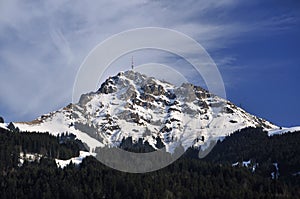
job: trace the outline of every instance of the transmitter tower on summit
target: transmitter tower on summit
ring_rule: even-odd
[[[134,67],[134,62],[133,57],[132,55],[131,64],[131,68],[133,71]]]

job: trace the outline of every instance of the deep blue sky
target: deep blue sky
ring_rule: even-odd
[[[300,94],[299,90],[300,80],[300,3],[296,0],[272,0],[260,1],[216,0],[162,1],[106,1],[91,1],[87,4],[81,1],[57,0],[40,2],[11,0],[0,2],[0,115],[4,116],[7,121],[22,121],[31,120],[44,113],[56,110],[67,104],[71,101],[73,85],[77,71],[84,58],[97,44],[113,34],[129,29],[150,26],[169,28],[183,32],[198,41],[207,51],[217,64],[224,80],[228,99],[251,113],[264,118],[280,126],[291,126],[300,125]]]
[[[238,63],[244,66],[228,72],[227,69],[220,68],[223,73],[228,75],[223,76],[226,82],[226,78],[238,80],[232,86],[228,85],[226,88],[228,98],[245,109],[254,114],[267,119],[278,125],[285,126],[290,126],[299,125],[300,113],[300,107],[298,103],[300,102],[299,86],[300,80],[300,41],[299,37],[300,33],[299,27],[295,32],[288,32],[283,34],[264,36],[258,39],[234,45],[228,49],[226,49],[227,53],[231,53],[236,55],[235,63]]]
[[[226,87],[228,99],[241,106],[251,113],[264,118],[280,126],[294,126],[300,124],[300,95],[299,91],[300,79],[300,27],[299,18],[300,6],[299,2],[293,1],[264,1],[266,2],[251,6],[244,10],[237,10],[233,16],[234,17],[246,18],[250,21],[256,20],[259,21],[265,18],[271,17],[278,18],[283,15],[288,16],[285,23],[281,24],[274,29],[270,28],[257,34],[256,33],[243,35],[237,39],[241,41],[221,50],[220,54],[232,54],[235,58],[232,64],[239,66],[234,70],[221,66],[220,68],[226,83],[226,78],[231,79],[236,79],[235,83]],[[214,52],[210,55],[214,56]]]

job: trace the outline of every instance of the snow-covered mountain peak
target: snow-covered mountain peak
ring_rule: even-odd
[[[103,94],[113,93],[119,90],[126,89],[124,90],[129,91],[133,92],[136,91],[140,92],[149,93],[155,95],[159,95],[167,93],[167,89],[171,89],[175,87],[171,85],[171,84],[157,80],[152,77],[148,77],[137,72],[130,70],[131,71],[122,72],[118,73],[118,75],[111,77],[110,77],[103,83],[102,84],[98,91],[98,93],[105,93]]]
[[[159,138],[166,147],[166,150],[172,153],[177,146],[181,145],[186,149],[191,146],[206,148],[206,144],[240,129],[251,126],[262,127],[266,129],[274,129],[278,127],[266,121],[250,114],[226,100],[212,94],[201,87],[186,83],[178,87],[164,81],[158,80],[152,77],[148,77],[137,72],[131,70],[124,72],[120,72],[116,76],[110,77],[103,83],[97,91],[82,95],[78,103],[70,105],[58,111],[45,115],[30,123],[15,123],[21,130],[36,131],[47,131],[53,134],[61,133],[66,131],[74,134],[92,149],[98,146],[118,146],[123,139],[130,137],[136,142],[142,138],[143,142],[147,142],[156,150]]]

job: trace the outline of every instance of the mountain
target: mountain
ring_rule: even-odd
[[[137,142],[142,138],[143,143],[147,143],[156,150],[159,139],[166,148],[167,152],[173,153],[177,146],[182,145],[185,150],[192,146],[204,149],[212,142],[221,139],[230,134],[240,129],[247,127],[260,127],[267,131],[279,129],[276,125],[248,113],[227,100],[219,97],[198,86],[186,83],[178,87],[167,82],[143,75],[137,72],[131,70],[124,72],[120,72],[116,76],[110,77],[102,84],[98,91],[85,94],[82,95],[78,103],[69,105],[57,111],[43,115],[35,120],[30,122],[17,122],[13,124],[23,131],[30,131],[48,132],[53,135],[57,135],[66,132],[74,134],[77,138],[83,142],[91,152],[97,147],[112,146],[119,146],[122,141],[127,138],[132,138],[133,142]]]

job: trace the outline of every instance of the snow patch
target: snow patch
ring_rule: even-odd
[[[8,124],[6,123],[0,123],[0,128],[2,128],[6,130],[10,130],[7,128]]]
[[[37,153],[28,153],[24,154],[22,151],[20,154],[19,161],[19,162],[18,166],[21,167],[24,163],[25,161],[32,162],[36,161],[40,161],[40,160],[42,157],[42,155]]]
[[[281,135],[285,133],[291,132],[300,131],[300,126],[296,126],[296,127],[285,128],[277,129],[279,128],[275,129],[272,129],[268,131],[268,135],[270,136],[277,135]]]
[[[95,155],[97,154],[83,151],[80,151],[80,153],[78,157],[74,157],[70,159],[66,160],[55,159],[55,161],[57,165],[59,168],[63,168],[70,164],[71,163],[76,164],[74,165],[78,165],[82,163],[82,160],[88,156],[97,156]]]
[[[242,164],[244,167],[248,167],[251,163],[251,160],[247,161],[243,161]]]
[[[273,165],[275,168],[275,172],[272,172],[271,175],[272,179],[278,179],[279,175],[279,170],[278,163],[273,163]]]
[[[232,166],[235,167],[239,165],[239,162],[235,162],[237,163],[233,163]]]

